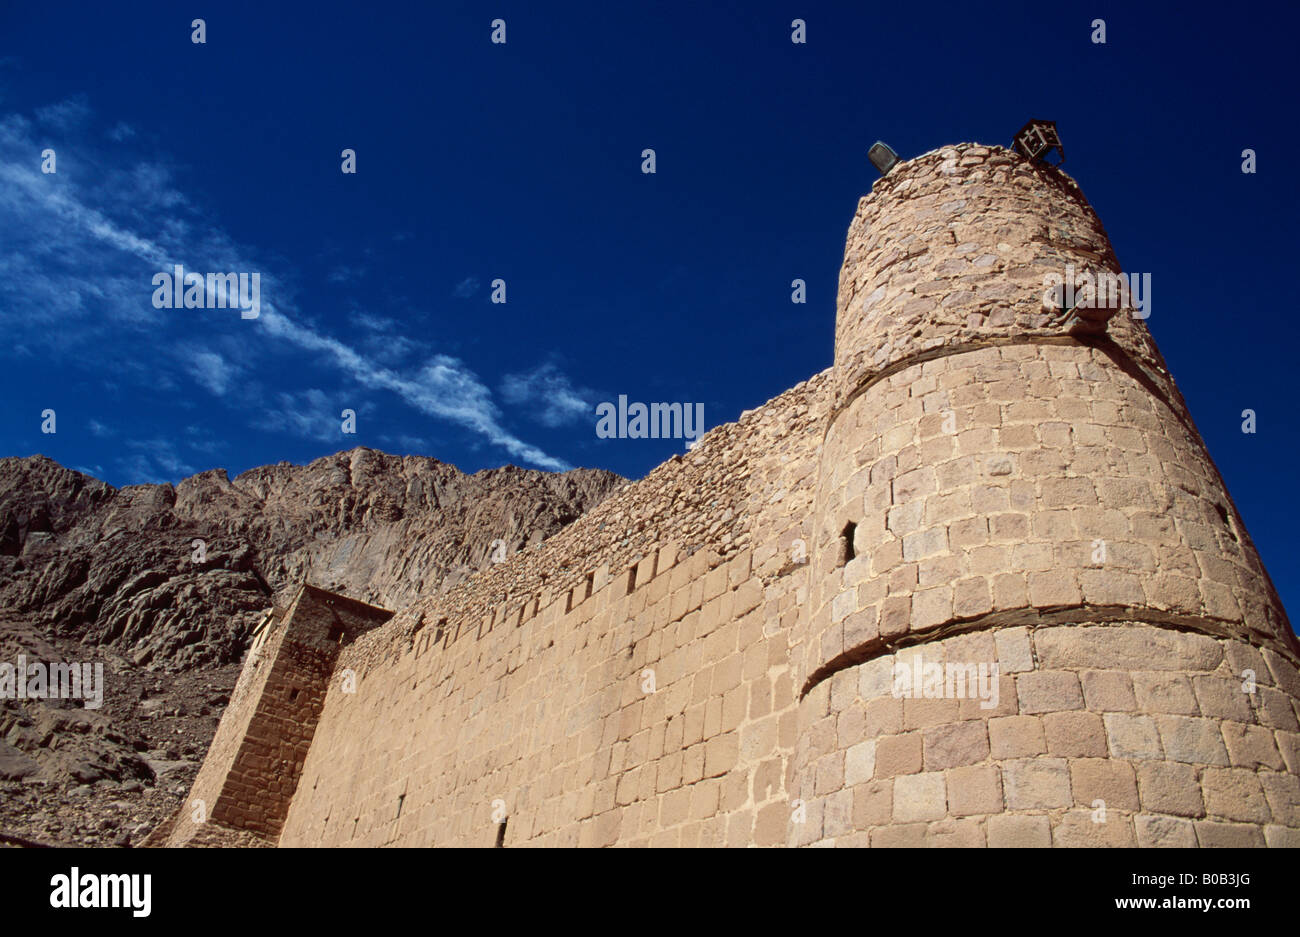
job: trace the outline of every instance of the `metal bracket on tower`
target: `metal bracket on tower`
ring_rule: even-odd
[[[1018,131],[1013,141],[1013,149],[1017,152],[1029,159],[1042,162],[1048,165],[1061,166],[1066,159],[1055,121],[1041,120],[1031,120]],[[1047,162],[1046,155],[1055,150],[1058,156],[1056,163]]]

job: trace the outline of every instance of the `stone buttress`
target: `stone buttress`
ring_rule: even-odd
[[[275,845],[290,805],[320,714],[341,646],[393,616],[391,612],[304,584],[282,617],[270,614],[255,634],[238,681],[189,796],[174,816],[150,836],[144,845]]]

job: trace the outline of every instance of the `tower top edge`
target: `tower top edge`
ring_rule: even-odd
[[[969,169],[991,163],[1020,167],[1030,167],[1048,174],[1080,196],[1083,192],[1076,180],[1057,166],[1030,159],[1010,148],[994,144],[982,144],[971,141],[940,146],[908,159],[902,159],[885,175],[875,180],[870,190],[860,201],[864,205],[870,201],[904,191],[909,180],[933,171],[943,172],[957,179],[967,175]]]

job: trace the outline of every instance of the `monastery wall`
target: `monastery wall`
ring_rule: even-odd
[[[321,644],[320,591],[258,639],[194,790],[217,805],[205,830],[160,829],[169,842],[276,842],[286,846],[755,845],[1300,845],[1300,642],[1144,321],[1132,309],[1065,310],[1044,292],[1049,274],[1121,271],[1096,215],[1068,176],[1003,149],[962,144],[900,163],[859,203],[841,268],[834,367],[722,427],[543,542],[393,616],[371,608],[340,642]]]
[[[475,607],[471,597],[454,594],[412,610],[343,651],[280,843],[284,845],[494,845],[505,817],[504,845],[711,845],[785,842],[789,818],[788,774],[798,714],[786,639],[806,594],[808,515],[826,397],[823,375],[706,437],[697,449],[621,492],[542,546],[582,553],[578,543],[599,543],[614,560],[577,580],[564,592],[505,604],[469,618],[442,614],[450,607]],[[663,505],[638,519],[674,536],[705,535],[707,543],[678,540],[619,564],[621,543],[601,534],[610,517],[632,517],[640,505]],[[348,668],[357,674],[356,693],[344,693],[338,675]],[[682,473],[690,476],[692,501],[674,498]]]

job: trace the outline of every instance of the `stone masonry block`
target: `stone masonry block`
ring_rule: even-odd
[[[1209,719],[1167,715],[1157,715],[1155,719],[1165,754],[1170,760],[1187,763],[1225,766],[1229,764],[1228,754],[1217,721]]]
[[[1001,629],[994,632],[999,668],[1000,672],[1007,674],[1025,672],[1034,670],[1033,654],[1028,628],[1018,627]]]
[[[1038,758],[1006,761],[1002,764],[1003,782],[1008,809],[1014,810],[1065,807],[1073,803],[1067,760],[1058,758]]]
[[[1134,691],[1140,709],[1146,712],[1191,715],[1200,715],[1191,683],[1186,676],[1164,672],[1137,672],[1132,675]]]
[[[1118,760],[1111,760],[1104,758],[1077,758],[1070,762],[1071,785],[1076,805],[1091,807],[1096,800],[1102,800],[1107,808],[1135,812],[1139,809],[1139,798],[1135,771],[1130,763]]]
[[[1286,767],[1275,740],[1275,733],[1267,728],[1232,722],[1223,722],[1220,726],[1231,764],[1235,766],[1250,768],[1265,767],[1280,771]]]
[[[1036,716],[1007,716],[990,719],[989,724],[990,748],[992,757],[998,759],[1017,758],[1045,753],[1047,751],[1044,730],[1041,718]]]
[[[1194,825],[1191,820],[1147,814],[1140,814],[1134,817],[1135,832],[1138,846],[1144,848],[1195,848],[1197,844]]]
[[[920,772],[922,765],[923,738],[921,732],[911,732],[906,734],[884,737],[877,740],[875,767],[875,776],[881,779]]]
[[[1205,810],[1201,794],[1201,788],[1195,770],[1186,765],[1164,762],[1137,763],[1136,769],[1139,792],[1142,808],[1148,812],[1195,818],[1205,816]]]
[[[1027,815],[1001,814],[988,817],[987,828],[988,844],[990,848],[1047,848],[1051,846],[1051,830],[1049,817],[1041,815]]]
[[[1207,636],[1146,626],[1105,626],[1065,627],[1041,629],[1034,635],[1041,668],[1079,668],[1127,671],[1153,670],[1210,672],[1216,668],[1224,655],[1219,642]]]
[[[1126,816],[1107,807],[1104,821],[1100,820],[1101,814],[1089,809],[1071,810],[1057,820],[1053,830],[1053,845],[1066,848],[1130,848],[1137,845],[1132,824]]]
[[[924,730],[924,766],[927,771],[935,771],[983,762],[989,755],[989,741],[985,722],[980,719],[932,727]]]
[[[1093,712],[1047,712],[1042,718],[1049,753],[1069,757],[1105,757],[1107,753],[1107,738],[1102,718]]]
[[[1082,693],[1077,675],[1068,671],[1026,672],[1015,679],[1021,714],[1034,714],[1057,711],[1082,709],[1084,704]]]
[[[1163,757],[1159,731],[1154,720],[1148,716],[1108,713],[1103,718],[1106,730],[1111,757],[1139,759],[1159,759]]]
[[[865,741],[853,746],[846,751],[845,770],[845,784],[850,787],[871,780],[875,772],[876,750],[877,741],[873,739]]]
[[[946,772],[946,779],[949,811],[954,817],[1000,813],[1004,807],[1000,772],[996,765],[974,765],[951,769]]]
[[[1202,777],[1202,790],[1207,813],[1212,817],[1243,822],[1263,824],[1271,819],[1271,812],[1258,779],[1254,771],[1240,768],[1206,768]]]
[[[898,776],[894,779],[893,808],[893,821],[899,823],[941,819],[947,814],[945,777],[941,771],[924,773]]]
[[[1081,682],[1087,709],[1097,713],[1110,712],[1132,712],[1138,708],[1132,684],[1132,680],[1129,674],[1115,671],[1086,670],[1080,674]]]

